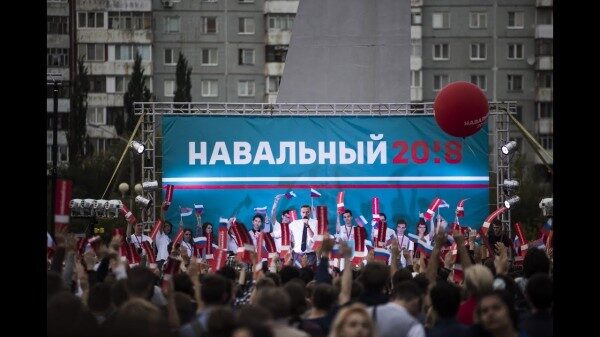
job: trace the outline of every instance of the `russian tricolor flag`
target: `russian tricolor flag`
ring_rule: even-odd
[[[182,207],[184,208],[180,208],[180,216],[183,217],[183,216],[187,216],[191,215],[193,211],[192,208]]]
[[[331,258],[333,259],[337,258],[340,259],[344,256],[342,256],[339,244],[335,244],[331,252]]]
[[[203,248],[206,246],[207,242],[207,238],[203,236],[199,237],[193,238],[193,242]]]
[[[389,251],[387,249],[383,248],[376,247],[375,249],[374,247],[374,258],[385,263],[387,263],[388,259],[389,259],[390,255]]]
[[[416,249],[427,256],[430,256],[432,252],[433,248],[431,245],[426,243],[426,242],[419,240],[417,243],[417,247]]]
[[[254,210],[255,214],[262,215],[266,215],[267,213],[267,206],[263,206],[265,207],[260,207],[254,208]]]
[[[294,198],[292,197],[296,197],[296,196],[295,192],[291,191],[290,191],[286,193],[285,194],[286,199],[289,199],[287,200]]]
[[[222,226],[227,227],[229,221],[228,220],[228,219],[220,217],[219,222],[219,226]]]
[[[553,228],[552,223],[552,218],[549,218],[546,223],[545,223],[541,229],[542,233],[546,235],[548,235]]]
[[[202,215],[202,214],[204,210],[204,206],[202,205],[198,205],[194,204],[195,211],[198,216]]]
[[[367,225],[367,221],[365,217],[362,215],[355,219],[357,224],[361,227],[365,227]]]
[[[316,190],[312,188],[310,190],[310,197],[321,197],[321,193]]]

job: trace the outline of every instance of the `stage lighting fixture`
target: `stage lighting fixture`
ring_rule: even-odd
[[[502,185],[504,188],[512,190],[515,190],[519,188],[519,182],[515,180],[511,180],[505,179]]]
[[[157,180],[153,180],[155,181],[147,181],[142,183],[142,187],[143,191],[150,191],[159,190],[160,188]]]
[[[135,197],[135,201],[139,206],[143,208],[147,208],[151,206],[152,204],[152,200],[148,199],[138,195],[138,196]]]
[[[142,154],[144,152],[145,148],[143,144],[137,141],[132,141],[130,145],[138,154]]]
[[[516,141],[511,141],[501,147],[501,150],[504,155],[507,155],[515,151],[517,147],[517,145]]]
[[[520,201],[520,197],[516,196],[512,197],[511,198],[504,201],[504,205],[506,208],[510,208],[514,205]]]

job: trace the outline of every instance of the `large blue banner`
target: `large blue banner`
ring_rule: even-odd
[[[175,224],[180,220],[179,206],[193,208],[195,203],[204,205],[203,221],[217,222],[220,217],[236,217],[250,228],[254,208],[267,206],[269,216],[275,195],[293,190],[298,197],[290,199],[283,198],[278,207],[278,218],[281,211],[287,209],[297,209],[298,215],[302,204],[328,206],[330,232],[335,232],[336,198],[338,191],[345,191],[345,207],[351,210],[355,218],[361,215],[371,221],[371,199],[377,196],[381,202],[381,211],[386,213],[390,228],[399,217],[407,220],[409,231],[414,232],[419,213],[425,212],[433,198],[440,197],[451,206],[439,209],[441,215],[450,222],[454,221],[456,205],[460,200],[468,198],[461,224],[479,228],[488,212],[488,144],[487,127],[465,139],[454,138],[441,131],[432,116],[388,116],[384,117],[352,116],[283,116],[271,117],[249,116],[184,116],[163,116],[163,185],[171,184],[175,185],[172,205],[166,217]],[[185,227],[195,226],[195,217],[183,217]],[[310,198],[310,188],[322,193],[320,197]]]

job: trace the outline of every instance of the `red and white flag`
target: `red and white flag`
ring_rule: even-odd
[[[380,210],[380,199],[377,197],[373,197],[372,200],[372,219],[378,219],[381,217],[379,216]]]
[[[337,203],[337,210],[338,214],[343,214],[345,210],[344,200],[345,192],[343,191],[339,191],[341,192],[338,192],[336,203]]]
[[[174,185],[169,185],[171,184],[167,185],[166,184],[165,201],[165,206],[163,207],[165,211],[168,210],[168,209],[172,202],[173,197]]]
[[[134,225],[137,223],[137,220],[134,214],[129,210],[125,204],[124,202],[119,210],[120,212],[124,216],[126,220],[129,224]]]
[[[366,231],[364,227],[354,227],[354,252],[353,257],[351,261],[353,265],[358,266],[365,259],[367,255],[365,251],[365,247]]]
[[[289,223],[281,223],[281,237],[280,256],[281,258],[285,258],[288,253],[291,249],[291,239],[289,227]]]
[[[161,220],[159,219],[157,219],[154,224],[154,225],[150,234],[150,239],[153,241],[157,240],[156,239],[156,237],[163,224]]]
[[[469,199],[470,198],[466,198],[459,201],[456,208],[456,216],[457,218],[461,218],[464,217],[464,205],[465,201]]]
[[[143,249],[145,252],[149,266],[150,269],[154,269],[157,267],[156,260],[156,255],[149,241],[143,241],[141,245]]]
[[[325,237],[327,236],[328,232],[327,206],[317,206],[317,233],[314,238],[312,249],[315,251],[319,249]]]
[[[507,208],[503,206],[497,209],[489,215],[488,216],[485,220],[481,228],[480,229],[480,233],[481,233],[486,236],[489,230],[490,225],[493,220],[507,210]]]
[[[439,207],[449,207],[449,206],[445,201],[440,198],[437,197],[433,199],[433,200],[430,204],[427,210],[424,214],[424,220],[429,221],[437,211]]]

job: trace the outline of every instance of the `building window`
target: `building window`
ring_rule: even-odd
[[[87,112],[87,121],[89,124],[96,125],[105,125],[106,123],[106,117],[105,108],[103,107],[88,107]]]
[[[448,60],[449,58],[449,44],[445,43],[443,44],[437,44],[433,45],[433,60]]]
[[[69,113],[58,113],[57,120],[57,129],[60,130],[68,130]],[[49,113],[45,116],[47,116],[47,130],[52,130],[54,121],[53,120],[54,118],[53,113]]]
[[[545,150],[552,151],[553,149],[553,136],[551,135],[540,135],[538,138],[540,144]]]
[[[77,49],[78,47],[78,57],[83,57],[84,60],[89,61],[99,61],[103,62],[106,60],[105,55],[105,50],[106,48],[104,44],[78,44]]]
[[[523,80],[523,76],[521,75],[514,75],[510,74],[507,76],[508,80],[508,86],[507,90],[510,91],[522,91]]]
[[[180,18],[178,17],[165,17],[165,32],[168,33],[176,33],[180,31]]]
[[[515,116],[518,121],[521,122],[522,122],[522,118],[523,106],[519,105],[517,105],[516,108],[516,112]]]
[[[68,162],[68,146],[66,145],[59,145],[57,148],[57,156],[58,160],[60,163],[64,163]],[[52,145],[48,145],[47,148],[47,162],[50,163],[52,162]]]
[[[69,50],[66,48],[47,48],[47,67],[68,67],[68,55]]]
[[[267,45],[266,48],[266,62],[285,62],[288,48],[288,45]]]
[[[89,93],[106,93],[106,76],[95,75],[91,75],[89,76],[90,88]]]
[[[238,33],[241,34],[254,34],[255,32],[255,27],[254,18],[239,18],[239,24]]]
[[[129,82],[130,80],[130,76],[116,76],[115,79],[115,92],[118,93],[123,93],[127,91]]]
[[[445,74],[441,74],[443,75],[434,75],[434,79],[433,88],[434,91],[438,91],[440,90],[449,83],[449,75]]]
[[[216,80],[202,80],[201,83],[201,93],[202,97],[217,97],[218,95],[218,81]]]
[[[295,16],[292,14],[283,14],[279,15],[273,14],[267,14],[268,30],[291,30]]]
[[[536,39],[536,55],[539,56],[552,56],[553,54],[553,41],[550,39]]]
[[[419,11],[414,11],[416,12],[411,12],[411,25],[421,25],[422,23],[422,13]]]
[[[487,90],[486,83],[486,75],[471,75],[470,78],[470,82],[478,86],[481,90],[485,91]]]
[[[508,47],[508,59],[511,60],[520,60],[524,58],[524,49],[523,44],[509,44]]]
[[[486,60],[486,44],[484,43],[475,43],[470,45],[470,60]]]
[[[175,85],[175,81],[173,80],[165,80],[164,83],[164,96],[167,97],[174,97]]]
[[[523,29],[524,27],[524,12],[508,12],[508,24],[507,28],[512,29]]]
[[[267,79],[267,87],[266,89],[267,93],[273,94],[278,93],[280,83],[281,79],[281,76],[268,76]]]
[[[537,86],[540,88],[552,88],[553,86],[553,76],[552,72],[538,72],[537,75]]]
[[[411,87],[416,88],[423,86],[422,85],[422,72],[420,71],[411,71]]]
[[[553,9],[551,8],[537,8],[536,19],[536,24],[541,25],[552,25],[553,23]]]
[[[167,65],[176,65],[177,63],[175,50],[167,48],[167,49],[164,50],[164,64]]]
[[[217,18],[215,17],[201,17],[201,33],[206,34],[213,34],[217,33]]]
[[[487,13],[485,12],[470,12],[469,19],[469,28],[474,29],[482,29],[487,28]]]
[[[47,34],[68,34],[68,17],[66,16],[47,16]]]
[[[202,65],[209,66],[214,66],[218,65],[218,49],[216,48],[208,48],[206,49],[202,49],[201,52],[202,57],[201,62]]]
[[[239,49],[238,52],[239,65],[254,65],[254,49]]]
[[[104,12],[78,12],[78,28],[104,28]]]
[[[150,29],[152,28],[152,12],[108,12],[108,29],[131,29],[135,30]]]
[[[446,29],[450,28],[450,16],[448,12],[436,12],[438,13],[433,13],[433,15],[432,20],[433,18],[432,27],[434,29]]]
[[[544,118],[553,118],[553,106],[552,102],[538,102],[537,105],[538,110],[537,112],[537,116],[535,116],[539,119]]]
[[[254,80],[240,80],[238,83],[238,96],[243,97],[251,97],[255,95],[255,84]]]

